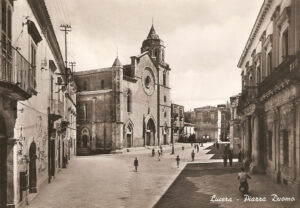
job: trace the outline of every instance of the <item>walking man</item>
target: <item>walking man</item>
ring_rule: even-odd
[[[163,150],[161,144],[160,146],[160,150],[161,156],[163,154]]]
[[[155,155],[155,149],[153,147],[152,152],[152,157],[156,156]]]
[[[191,157],[192,157],[192,161],[194,161],[195,154],[194,150],[192,150]]]
[[[135,171],[137,172],[138,165],[138,161],[137,156],[134,161]]]
[[[176,160],[177,164],[177,168],[179,168],[179,164],[180,160],[179,155],[177,155]]]
[[[199,145],[197,143],[197,153],[199,153]]]

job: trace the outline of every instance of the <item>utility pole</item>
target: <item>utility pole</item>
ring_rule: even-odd
[[[72,81],[73,79],[73,74],[75,65],[76,67],[76,62],[69,62],[69,64],[71,67],[71,71]]]
[[[64,24],[60,25],[61,30],[60,28],[60,31],[63,31],[65,34],[65,67],[67,68],[68,63],[67,58],[67,36],[68,32],[71,32],[71,26],[67,24]]]

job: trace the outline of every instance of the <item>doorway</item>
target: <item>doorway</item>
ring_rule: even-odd
[[[32,193],[36,193],[37,191],[37,183],[36,166],[36,158],[37,160],[36,151],[36,146],[35,142],[32,142],[31,146],[30,144],[29,155],[29,188],[29,192]]]
[[[6,207],[7,197],[7,166],[7,144],[6,127],[5,122],[2,116],[0,116],[0,207]]]
[[[152,118],[150,118],[147,123],[146,138],[146,145],[150,146],[151,145],[155,145],[155,126],[154,122]]]

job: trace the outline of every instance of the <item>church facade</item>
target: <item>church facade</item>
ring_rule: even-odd
[[[143,41],[140,55],[131,57],[131,63],[123,66],[117,56],[112,67],[76,72],[74,77],[78,88],[77,99],[77,107],[78,111],[77,118],[77,148],[78,154],[107,153],[124,148],[142,146],[148,146],[164,144],[169,144],[171,140],[171,105],[170,96],[169,77],[171,69],[165,61],[165,48],[163,42],[156,33],[153,24],[146,40]]]

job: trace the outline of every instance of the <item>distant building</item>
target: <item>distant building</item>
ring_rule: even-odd
[[[220,104],[222,105],[217,105],[218,115],[218,141],[221,142],[229,142],[230,126],[230,110],[228,106],[224,104]]]
[[[172,136],[171,141],[177,142],[182,136],[183,138],[184,132],[184,106],[172,103],[171,105],[171,109],[172,113],[171,112],[172,130]]]
[[[195,118],[196,124],[195,122],[196,141],[207,140],[213,141],[217,141],[218,139],[218,110],[216,107],[212,106],[204,106],[206,107],[195,108],[194,110],[195,114]]]
[[[184,112],[184,116],[185,122],[193,124],[197,123],[196,122],[196,116],[195,111],[189,110],[191,111],[186,111]]]
[[[165,61],[165,47],[163,42],[156,33],[153,24],[145,41],[144,39],[141,49],[141,54],[137,56],[131,56],[131,64],[122,65],[117,57],[112,66],[107,68],[83,71],[75,73],[75,80],[78,87],[77,100],[77,107],[78,111],[77,122],[77,136],[78,140],[77,145],[78,154],[102,153],[106,153],[129,147],[146,146],[164,144],[169,144],[171,140],[171,114],[170,91],[169,77],[171,69]]]
[[[188,138],[192,136],[195,135],[195,124],[191,123],[184,122],[184,135],[187,139]]]
[[[241,118],[238,114],[238,105],[240,97],[240,95],[238,95],[230,97],[230,111],[231,115],[230,124],[230,149],[234,151],[233,152],[234,154],[238,154],[241,150],[242,145],[241,140]]]

